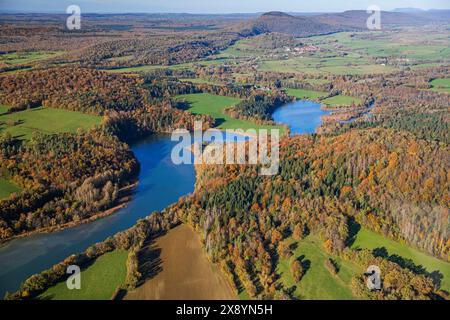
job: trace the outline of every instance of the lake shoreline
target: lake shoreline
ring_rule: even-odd
[[[86,219],[75,222],[74,221],[60,225],[49,227],[39,229],[17,235],[6,239],[2,239],[0,242],[0,248],[8,245],[11,241],[27,237],[38,234],[46,234],[60,231],[96,221],[96,220],[104,218],[113,214],[120,210],[125,208],[129,203],[132,199],[132,195],[130,193],[138,186],[139,182],[136,180],[130,184],[120,189],[119,192],[126,192],[126,194],[118,199],[116,205],[108,209],[99,212],[93,215]]]

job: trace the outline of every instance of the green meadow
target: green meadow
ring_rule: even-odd
[[[6,179],[0,178],[0,200],[8,198],[12,193],[17,193],[21,191],[21,189],[10,181]]]
[[[303,43],[317,46],[322,50],[295,56],[290,55],[287,59],[278,59],[273,56],[286,54],[283,48],[269,49],[263,37],[254,37],[240,40],[218,54],[212,55],[209,59],[169,66],[159,66],[149,65],[136,67],[107,70],[111,72],[144,72],[162,68],[169,69],[192,68],[194,64],[201,65],[237,64],[259,57],[258,70],[264,72],[287,72],[317,75],[333,74],[346,75],[384,74],[399,70],[404,67],[418,68],[422,66],[439,65],[445,64],[445,58],[450,56],[450,43],[444,31],[429,30],[413,28],[403,28],[401,32],[344,32],[328,35],[305,38],[300,39]],[[381,59],[388,58],[390,63],[384,63]],[[127,57],[113,59],[129,59]]]
[[[321,241],[317,235],[309,235],[304,240],[296,241],[291,238],[285,240],[293,246],[293,256],[288,259],[280,258],[277,265],[276,270],[285,288],[292,289],[295,297],[301,299],[354,299],[350,286],[351,278],[356,275],[365,272],[360,267],[353,263],[332,255],[326,252]],[[417,266],[421,266],[425,268],[427,272],[439,271],[442,275],[441,288],[446,291],[450,291],[450,263],[438,259],[428,255],[410,246],[397,242],[363,228],[361,228],[356,237],[355,241],[352,245],[351,249],[374,249],[384,247],[390,256],[394,254],[413,261]],[[306,273],[300,282],[296,283],[290,271],[290,264],[294,259],[298,259],[306,269]],[[325,266],[325,261],[330,258],[337,263],[339,270],[336,275],[332,274]]]
[[[330,35],[312,37],[307,40],[310,43],[332,51],[338,51],[347,53],[356,53],[360,54],[364,57],[371,57],[375,58],[386,57],[391,57],[406,65],[418,64],[442,61],[442,58],[450,55],[449,41],[448,36],[444,31],[438,31],[434,29],[427,31],[426,28],[402,28],[401,32],[389,31],[391,32],[362,32],[358,33],[348,32],[343,32]]]
[[[104,69],[104,71],[111,73],[138,73],[143,72],[141,73],[149,72],[160,69],[168,69],[172,70],[187,69],[192,69],[196,65],[200,65],[204,66],[224,63],[225,59],[215,59],[211,60],[200,60],[193,62],[179,64],[171,65],[145,65],[133,67],[127,67],[112,69]]]
[[[286,89],[287,94],[288,94],[297,98],[298,99],[310,99],[314,100],[318,99],[327,95],[328,93],[323,91],[319,91],[300,89]]]
[[[36,51],[32,52],[16,52],[12,53],[0,54],[0,61],[12,66],[27,64],[35,62],[52,58],[62,54],[62,51],[51,51],[47,52],[41,51]]]
[[[334,50],[327,52],[317,52],[300,56],[293,56],[286,59],[277,60],[267,54],[285,54],[283,48],[279,48],[271,50],[264,49],[263,39],[257,38],[246,39],[240,40],[235,44],[215,56],[217,62],[228,63],[228,64],[260,57],[261,61],[258,64],[258,70],[265,72],[275,72],[304,73],[317,75],[328,74],[343,74],[354,75],[363,74],[386,73],[396,70],[395,68],[388,66],[384,66],[371,60],[370,57],[348,52],[344,55],[336,54]]]
[[[189,105],[188,111],[194,114],[198,114],[209,115],[215,119],[217,128],[222,130],[231,129],[241,129],[245,130],[250,129],[268,129],[279,128],[283,133],[283,127],[279,126],[259,125],[252,122],[238,119],[235,119],[224,113],[224,110],[234,106],[240,102],[240,100],[235,98],[202,93],[203,94],[190,94],[177,96],[177,99],[181,101],[186,101]]]
[[[348,57],[329,56],[331,57],[296,57],[285,60],[267,60],[260,63],[258,70],[268,72],[304,73],[314,75],[328,74],[351,75],[375,74],[388,73],[394,71],[395,68],[388,66],[384,66],[380,64],[375,64],[367,59],[361,57],[357,58]]]
[[[190,82],[196,84],[205,84],[216,85],[220,85],[222,84],[203,78],[187,78],[183,79],[179,79],[183,82]]]
[[[308,235],[305,239],[298,241],[291,239],[286,240],[294,247],[292,258],[286,259],[280,258],[276,268],[276,273],[280,276],[280,280],[283,284],[285,288],[292,288],[296,298],[310,300],[318,299],[323,300],[346,300],[355,299],[351,291],[350,286],[351,278],[355,275],[364,272],[358,266],[331,255],[326,252],[321,241],[318,236],[312,235]],[[298,259],[303,266],[306,272],[300,282],[296,283],[290,271],[290,264],[294,259]],[[336,275],[332,274],[325,266],[325,261],[331,257],[338,264],[339,270]]]
[[[409,28],[402,28],[401,32],[396,31],[384,32],[345,32],[299,39],[305,43],[319,47],[321,50],[299,55],[290,54],[286,57],[276,59],[276,56],[286,56],[286,52],[280,47],[273,49],[267,49],[271,47],[264,43],[265,39],[256,37],[241,40],[220,53],[215,57],[233,61],[248,60],[255,57],[259,58],[258,71],[296,73],[318,75],[330,74],[349,75],[382,74],[397,71],[406,66],[416,68],[421,66],[438,65],[443,65],[450,55],[450,43],[447,35],[444,30]],[[382,59],[388,58],[387,62]]]
[[[0,105],[0,116],[5,113],[7,113],[9,109],[8,107],[4,105]]]
[[[443,276],[441,284],[441,288],[449,292],[450,292],[450,263],[437,259],[409,246],[384,237],[367,229],[361,228],[356,237],[356,241],[352,244],[352,248],[363,248],[372,249],[385,247],[389,255],[395,254],[407,259],[411,259],[416,265],[425,267],[428,272],[439,271]]]
[[[32,137],[33,132],[37,131],[49,134],[65,132],[76,132],[79,128],[84,129],[88,129],[100,124],[102,118],[100,116],[90,115],[78,112],[59,109],[41,107],[13,113],[7,114],[7,108],[4,106],[0,106],[0,134],[8,132],[14,137],[27,140]]]
[[[320,101],[322,103],[328,106],[337,106],[339,107],[344,106],[349,106],[353,104],[353,103],[357,105],[358,104],[362,103],[362,100],[358,98],[349,96],[342,95],[338,95]]]
[[[259,48],[258,47],[258,42],[261,40],[257,38],[251,38],[249,39],[244,39],[240,40],[220,53],[220,54],[215,56],[218,58],[227,59],[235,59],[252,57],[264,54],[264,50]]]
[[[110,300],[117,288],[125,282],[127,271],[126,264],[128,252],[124,250],[115,250],[115,251],[102,255],[92,265],[81,271],[81,290],[75,289],[69,290],[65,281],[61,282],[50,288],[41,294],[37,299],[44,300]]]
[[[167,66],[151,65],[146,65],[142,66],[132,67],[127,67],[112,69],[108,69],[102,70],[111,73],[133,73],[146,72],[153,71],[155,70],[168,68]]]
[[[442,78],[440,79],[435,79],[430,82],[433,91],[440,92],[450,93],[450,78]]]

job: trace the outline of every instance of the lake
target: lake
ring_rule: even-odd
[[[272,116],[276,123],[286,124],[290,127],[291,135],[304,134],[313,134],[322,122],[321,117],[325,115],[328,115],[332,112],[328,111],[322,110],[320,104],[312,101],[304,100],[299,100],[276,109]]]
[[[12,292],[16,291],[21,283],[30,276],[49,268],[72,254],[82,252],[90,246],[134,225],[136,221],[148,215],[154,211],[159,211],[173,203],[177,202],[179,198],[194,191],[195,173],[193,165],[174,165],[171,159],[172,148],[179,142],[172,142],[169,135],[154,135],[133,145],[132,149],[141,165],[141,170],[139,176],[139,183],[128,206],[112,215],[90,223],[48,234],[40,234],[14,240],[4,246],[0,247],[0,299],[7,291]],[[321,121],[320,117],[329,113],[320,109],[320,105],[314,102],[306,101],[298,101],[277,109],[273,116],[276,122],[288,124],[291,128],[291,134],[314,133]],[[248,137],[232,136],[231,140],[242,141],[248,139]],[[223,140],[231,139],[228,137]]]
[[[174,165],[171,160],[171,151],[176,142],[172,142],[168,135],[155,135],[134,145],[132,149],[141,165],[141,169],[139,177],[139,184],[134,193],[133,198],[127,207],[110,216],[90,223],[48,234],[39,234],[24,238],[17,239],[0,248],[0,298],[3,298],[6,291],[15,291],[24,280],[30,276],[52,266],[72,254],[84,251],[92,244],[102,241],[109,236],[133,226],[137,220],[148,215],[154,211],[158,211],[177,201],[181,197],[194,191],[195,173],[193,165]]]

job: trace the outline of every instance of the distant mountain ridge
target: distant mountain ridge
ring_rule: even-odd
[[[240,33],[246,36],[256,35],[264,33],[276,32],[298,37],[305,37],[326,34],[343,31],[367,30],[367,19],[371,15],[364,10],[351,10],[340,13],[328,13],[313,15],[293,15],[277,11],[273,11],[262,14],[258,18],[249,20],[241,25]],[[400,8],[395,11],[381,11],[381,18],[382,28],[386,28],[402,26],[415,26],[439,23],[448,23],[450,20],[450,10],[431,10],[427,11],[413,8]]]
[[[409,7],[407,8],[394,8],[396,9],[390,11],[394,12],[411,13],[416,13],[425,12],[425,10],[418,8]]]
[[[304,17],[306,16],[293,16],[284,12],[272,11],[263,14],[258,18],[244,24],[242,33],[249,35],[254,35],[273,32],[281,33],[297,37],[305,37],[315,35],[326,34],[340,31],[344,31],[344,29],[337,26],[331,25],[321,22],[315,21],[312,16]]]
[[[450,20],[450,10],[437,10],[433,11],[396,12],[381,11],[381,19],[382,27],[423,25],[437,23],[448,23]],[[350,27],[367,29],[366,24],[369,14],[364,10],[351,10],[340,13],[332,13],[320,15],[312,17],[314,21],[342,27]]]

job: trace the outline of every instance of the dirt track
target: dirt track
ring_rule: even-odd
[[[141,258],[141,263],[148,272],[147,281],[124,297],[128,300],[162,300],[166,299],[181,300],[212,299],[212,300],[231,299],[237,298],[218,267],[210,262],[203,251],[201,242],[197,234],[188,225],[180,225],[163,236],[157,239],[150,245],[145,248]]]

